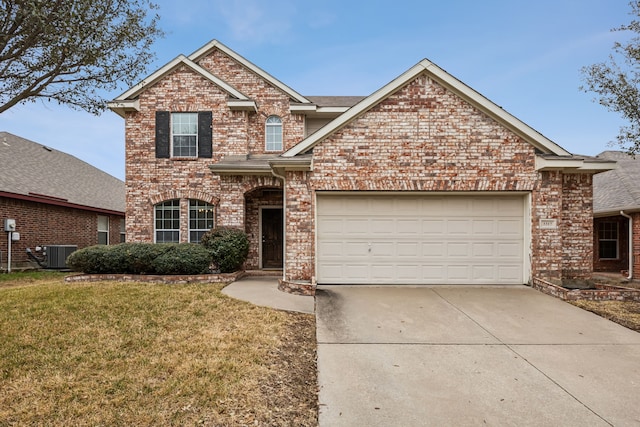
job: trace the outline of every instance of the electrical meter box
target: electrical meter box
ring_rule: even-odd
[[[16,223],[15,219],[5,219],[4,222],[4,231],[7,232],[12,232],[16,231]]]

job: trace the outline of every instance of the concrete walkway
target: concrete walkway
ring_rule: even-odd
[[[282,310],[313,314],[315,310],[314,298],[311,296],[300,296],[287,293],[277,290],[278,278],[266,276],[267,277],[246,277],[230,284],[222,290],[223,293],[234,298],[250,302],[256,305],[261,306],[274,308]]]
[[[640,334],[527,287],[334,287],[319,287],[316,295],[320,416],[320,426],[440,426],[444,425],[581,426],[640,426]]]

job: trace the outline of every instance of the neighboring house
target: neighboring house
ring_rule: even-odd
[[[608,272],[623,273],[626,277],[636,279],[640,277],[640,159],[632,157],[627,153],[616,151],[606,151],[596,156],[601,159],[617,162],[617,169],[594,176],[594,270],[598,272]]]
[[[188,56],[180,55],[111,102],[109,107],[125,119],[126,140],[127,240],[140,242],[197,241],[201,232],[214,225],[243,228],[250,236],[251,250],[246,269],[283,269],[282,287],[311,287],[315,284],[523,284],[535,276],[550,279],[589,277],[592,273],[592,178],[595,173],[615,167],[615,162],[571,154],[426,59],[368,97],[305,97],[215,40]]]
[[[28,262],[26,248],[34,250],[36,246],[62,245],[74,245],[80,248],[97,244],[115,244],[124,240],[125,189],[122,181],[70,155],[6,132],[0,132],[0,220],[3,224],[5,219],[15,219],[20,240],[12,243],[12,266],[35,265]],[[3,268],[7,263],[8,232],[0,240]]]

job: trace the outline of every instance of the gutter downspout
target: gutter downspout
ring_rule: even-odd
[[[628,275],[627,279],[632,281],[633,277],[633,220],[631,216],[627,215],[624,211],[620,211],[620,214],[624,217],[628,219],[628,228],[629,226],[628,234],[628,246],[629,260]]]
[[[277,178],[282,180],[283,190],[283,245],[282,251],[283,263],[282,280],[285,281],[286,279],[286,261],[287,263],[286,254],[286,205],[287,201],[286,184],[286,179],[284,175],[279,175],[272,166],[271,171],[272,175]]]

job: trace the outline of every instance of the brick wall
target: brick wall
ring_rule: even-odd
[[[633,222],[633,278],[636,280],[640,279],[640,212],[636,212],[631,214]]]
[[[563,174],[563,181],[562,215],[561,230],[562,236],[561,241],[563,253],[562,258],[562,277],[570,279],[577,278],[587,278],[591,277],[593,266],[593,242],[592,175],[588,174]]]
[[[535,159],[533,147],[427,77],[420,76],[395,94],[314,148],[314,171],[310,182],[315,190],[389,190],[412,191],[534,191],[538,176],[534,169]]]
[[[188,241],[186,198],[196,198],[216,205],[216,225],[244,227],[244,193],[262,185],[253,177],[220,177],[213,174],[208,167],[226,155],[244,155],[250,153],[264,153],[264,122],[269,115],[277,113],[283,120],[284,146],[291,146],[299,141],[304,133],[304,116],[290,114],[288,97],[218,50],[198,61],[201,65],[257,102],[259,109],[258,113],[230,110],[227,104],[228,94],[189,68],[180,66],[140,95],[140,111],[126,114],[126,178],[127,200],[127,242],[154,242],[154,204],[175,198],[181,199],[181,241]],[[155,159],[155,112],[160,110],[178,112],[212,111],[213,159]],[[271,185],[282,186],[276,178],[269,177]]]
[[[28,264],[28,258],[26,254],[26,247],[34,250],[36,246],[51,245],[76,245],[80,248],[97,244],[97,215],[109,216],[109,242],[115,244],[120,242],[120,220],[122,216],[105,214],[29,201],[0,197],[0,217],[2,221],[2,230],[4,230],[4,218],[12,218],[16,220],[17,230],[20,234],[20,240],[12,243],[12,263],[14,267]],[[0,250],[2,254],[2,265],[6,268],[8,242],[7,233],[3,232],[0,235]]]

